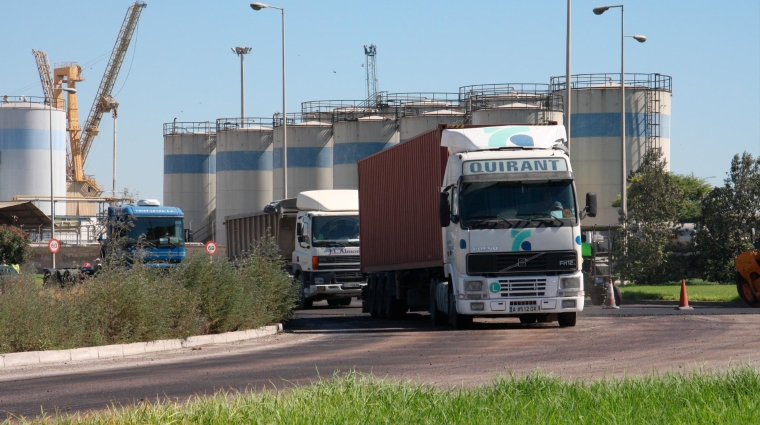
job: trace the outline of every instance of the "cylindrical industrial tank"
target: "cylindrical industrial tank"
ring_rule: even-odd
[[[287,198],[293,198],[303,191],[310,190],[333,189],[333,134],[331,122],[304,120],[303,116],[296,114],[288,116],[287,137],[287,159],[288,181]],[[281,119],[276,119],[273,134],[274,143],[273,156],[273,191],[274,199],[284,199],[283,182],[283,138],[284,133]]]
[[[51,108],[40,98],[4,96],[0,104],[0,201],[11,201],[16,196],[39,198],[33,202],[47,215],[52,214],[49,200],[51,193],[51,171],[53,176],[52,189],[54,197],[66,197],[66,117],[63,109]],[[65,201],[56,201],[56,216],[65,216],[66,208]],[[52,141],[52,165],[51,162],[51,139]]]
[[[621,192],[623,179],[622,173],[621,106],[620,74],[582,74],[571,76],[572,95],[571,99],[570,156],[576,180],[577,192],[581,200],[589,192],[596,192],[598,199],[599,211],[596,218],[585,218],[583,225],[602,225],[617,224],[619,220],[618,209],[610,206]],[[670,160],[670,127],[672,84],[672,77],[656,73],[652,74],[625,74],[626,138],[626,175],[639,168],[644,153],[650,148],[660,148],[669,168]],[[565,77],[552,77],[552,91],[557,95],[565,96]]]
[[[458,94],[452,93],[402,93],[398,94],[384,94],[380,99],[384,104],[383,113],[398,115],[399,140],[403,142],[425,132],[434,129],[440,124],[462,125],[467,123],[467,118],[464,110],[460,107]]]
[[[465,86],[460,88],[460,101],[471,114],[471,125],[526,124],[544,124],[552,121],[561,122],[563,118],[562,97],[552,95],[549,84],[540,84],[513,83],[509,84],[496,84]]]
[[[370,115],[353,120],[343,120],[333,123],[334,143],[333,168],[333,189],[358,189],[357,161],[399,143],[399,134],[396,120],[386,116]]]
[[[185,228],[192,231],[194,242],[205,241],[215,238],[214,222],[216,215],[216,143],[215,122],[177,122],[164,124],[164,174],[163,205],[181,208],[185,215]]]
[[[215,241],[222,245],[226,245],[225,217],[229,216],[251,213],[260,211],[273,200],[273,138],[272,119],[256,118],[218,119],[217,126],[216,191],[217,195],[216,222],[216,232]]]

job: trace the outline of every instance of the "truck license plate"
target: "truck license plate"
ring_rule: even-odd
[[[510,306],[510,312],[528,312],[539,311],[539,307],[536,305],[532,305],[534,306]]]
[[[356,282],[351,282],[347,283],[344,283],[342,286],[345,288],[356,288],[360,287],[360,283]]]

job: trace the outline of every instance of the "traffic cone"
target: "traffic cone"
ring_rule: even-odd
[[[603,307],[605,309],[619,309],[619,307],[616,302],[614,294],[613,285],[611,278],[610,281],[608,285],[608,289],[606,298]]]
[[[676,308],[679,310],[693,310],[693,307],[689,307],[687,292],[686,288],[685,279],[682,279],[681,290],[680,295],[679,306]]]

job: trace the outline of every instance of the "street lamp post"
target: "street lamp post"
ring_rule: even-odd
[[[287,199],[288,194],[287,175],[287,126],[286,103],[286,77],[285,44],[285,27],[284,8],[273,6],[258,2],[254,2],[249,5],[252,9],[257,11],[266,8],[281,10],[282,22],[282,92],[283,106],[282,104],[283,114],[283,195],[283,199]]]
[[[54,178],[53,155],[53,141],[52,118],[52,112],[54,99],[47,99],[49,106],[49,133],[50,155],[50,178],[51,190],[50,194],[51,210],[51,239],[55,239],[55,215],[54,192]],[[76,93],[76,88],[65,88],[61,87],[60,90],[70,93]],[[55,252],[52,255],[52,268],[56,268],[55,256]]]
[[[241,86],[241,121],[245,118],[245,107],[244,92],[245,94],[244,85],[244,55],[248,54],[252,49],[251,47],[236,47],[231,49],[235,55],[236,53],[240,58],[240,64]],[[241,126],[244,124],[241,122]]]
[[[621,99],[621,162],[622,166],[621,209],[624,217],[627,217],[627,188],[626,142],[626,120],[625,116],[626,112],[625,104],[624,59],[624,43],[625,37],[631,37],[642,43],[646,41],[646,37],[641,35],[626,36],[624,33],[624,5],[619,5],[597,7],[593,9],[594,14],[598,15],[602,14],[611,8],[621,8],[621,75],[620,79]]]
[[[112,194],[113,198],[116,198],[116,193],[115,189],[116,183],[116,178],[117,136],[117,128],[118,108],[119,104],[116,99],[111,96],[103,97],[104,112],[111,112],[112,114],[114,124],[113,131],[113,156],[112,179]]]

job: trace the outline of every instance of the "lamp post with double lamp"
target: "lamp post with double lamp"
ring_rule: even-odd
[[[630,37],[642,43],[646,41],[646,37],[642,35],[636,35],[626,36],[624,33],[624,5],[619,5],[597,7],[593,9],[594,14],[598,15],[602,14],[611,8],[621,8],[621,75],[620,79],[621,99],[621,148],[622,152],[621,157],[622,168],[621,209],[624,217],[627,217],[627,186],[626,182],[627,178],[626,161],[626,121],[625,116],[626,110],[625,105],[624,58],[624,43],[625,37]]]
[[[285,27],[284,8],[273,6],[258,2],[254,2],[249,5],[253,10],[257,11],[266,8],[281,10],[282,22],[282,88],[283,130],[283,186],[283,199],[287,199],[288,195],[287,174],[287,126],[286,103],[286,73],[285,50]]]
[[[241,88],[241,125],[243,124],[242,121],[245,117],[245,111],[244,92],[245,94],[244,85],[244,55],[248,54],[252,49],[251,47],[234,47],[236,48],[231,48],[232,52],[240,57]]]
[[[50,194],[51,210],[51,239],[55,239],[55,215],[54,192],[54,178],[53,155],[53,140],[52,117],[53,103],[55,99],[48,99],[49,109],[49,132],[50,154],[50,178],[51,190]],[[65,88],[61,87],[60,90],[61,90],[71,94],[77,93],[75,88]],[[52,255],[52,268],[56,268],[55,259],[55,252]]]

